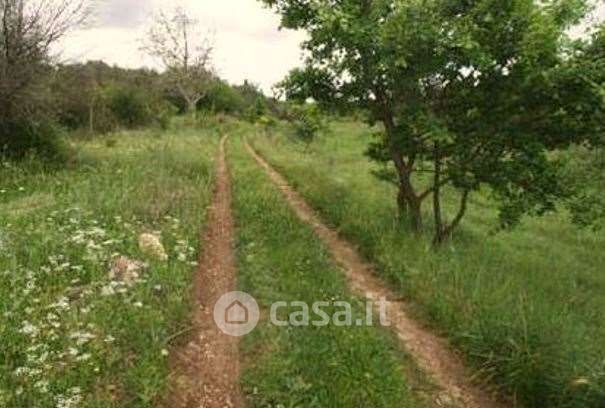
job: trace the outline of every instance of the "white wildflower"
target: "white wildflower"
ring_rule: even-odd
[[[22,324],[22,328],[20,330],[21,333],[24,334],[34,337],[39,333],[39,329],[28,321],[24,321]]]
[[[109,285],[102,287],[101,292],[101,296],[105,296],[106,297],[111,296],[115,294],[115,291],[113,287]]]
[[[46,380],[40,380],[35,383],[34,386],[39,392],[44,393],[48,393],[49,389],[49,382]]]
[[[71,340],[76,340],[76,345],[81,346],[87,343],[96,338],[94,334],[86,332],[75,332],[70,335]]]
[[[92,356],[90,353],[85,353],[87,354],[83,354],[77,357],[76,356],[76,361],[81,362],[90,360]]]

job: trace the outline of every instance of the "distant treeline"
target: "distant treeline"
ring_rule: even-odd
[[[101,61],[56,66],[51,83],[51,88],[54,110],[54,116],[60,125],[71,130],[86,130],[92,133],[103,133],[113,131],[119,128],[133,128],[153,125],[165,128],[171,116],[186,113],[188,104],[165,79],[163,74],[147,69],[126,69],[109,65]],[[275,102],[264,96],[257,86],[247,82],[241,85],[233,86],[218,78],[214,78],[208,86],[206,94],[197,105],[197,110],[228,114],[244,117],[259,116],[269,109],[275,109]]]

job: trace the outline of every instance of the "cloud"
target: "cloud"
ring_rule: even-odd
[[[139,0],[105,0],[102,2],[98,2],[97,11],[97,25],[108,28],[130,28],[137,27],[144,23],[146,17],[151,11],[151,7],[150,3]]]
[[[283,30],[279,30],[279,17],[275,15],[256,0],[186,0],[179,2],[167,0],[106,0],[98,2],[95,20],[91,27],[77,31],[65,39],[61,45],[63,58],[74,61],[103,60],[108,63],[133,68],[142,66],[160,68],[157,62],[140,52],[140,39],[144,37],[146,26],[152,13],[160,9],[169,11],[178,5],[182,6],[198,21],[203,35],[211,32],[215,45],[214,63],[221,77],[233,83],[241,83],[246,79],[259,84],[267,92],[293,68],[301,64],[300,44],[305,37],[303,33]]]
[[[88,59],[103,60],[109,63],[132,68],[144,66],[156,68],[160,68],[156,61],[139,52],[140,40],[145,35],[145,27],[150,16],[155,10],[162,9],[170,12],[175,6],[183,6],[199,22],[203,35],[212,31],[216,46],[215,57],[215,64],[219,74],[230,82],[240,83],[247,79],[259,84],[268,92],[274,84],[283,78],[289,70],[301,64],[301,53],[299,45],[305,38],[304,33],[279,30],[279,17],[265,7],[257,0],[188,0],[177,1],[169,0],[96,0],[98,4],[95,21],[91,28],[78,31],[65,40],[62,45],[64,57],[71,60],[83,61]],[[605,17],[605,6],[600,6],[594,14],[595,21],[603,21]],[[583,28],[577,28],[572,32],[577,36],[582,35]]]

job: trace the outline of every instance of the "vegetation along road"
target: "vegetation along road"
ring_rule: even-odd
[[[167,0],[0,0],[0,408],[605,408],[605,2],[598,0],[227,0],[223,1]]]

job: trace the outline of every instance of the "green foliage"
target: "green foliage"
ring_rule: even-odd
[[[469,215],[463,229],[438,252],[431,252],[429,244],[410,233],[406,227],[391,221],[397,209],[390,199],[397,187],[375,181],[370,172],[377,164],[359,158],[371,139],[370,132],[357,122],[333,123],[334,137],[319,139],[312,155],[305,154],[287,139],[277,144],[273,139],[257,137],[253,146],[276,166],[328,223],[359,247],[364,256],[377,265],[376,271],[407,299],[413,301],[418,315],[428,320],[458,348],[476,370],[474,378],[500,386],[505,393],[517,396],[520,405],[529,408],[601,408],[605,399],[605,327],[602,323],[605,308],[603,264],[605,260],[605,231],[578,230],[561,214],[550,214],[543,218],[526,219],[514,230],[494,234],[498,202],[486,191],[478,192],[469,203]],[[452,217],[458,209],[455,195],[444,194],[444,213]],[[589,163],[581,152],[573,152],[575,164]],[[593,191],[604,197],[605,184]]]
[[[242,341],[242,354],[245,361],[249,361],[243,372],[243,388],[251,407],[283,406],[352,408],[357,407],[399,407],[420,408],[426,406],[420,394],[412,391],[417,388],[432,389],[415,371],[410,361],[399,352],[395,339],[377,327],[278,327],[262,324]],[[302,301],[311,303],[336,299],[351,302],[355,317],[366,316],[363,301],[349,294],[340,271],[326,255],[326,249],[320,244],[311,228],[300,221],[246,151],[240,138],[231,138],[230,157],[234,174],[234,212],[238,220],[239,279],[242,290],[253,295],[261,305],[269,305],[277,301]]]
[[[574,192],[566,203],[572,215],[573,222],[581,226],[598,230],[605,226],[605,192],[605,155],[602,149],[593,151],[580,147],[565,153],[563,160],[565,164],[562,170],[561,178],[570,185]]]
[[[213,83],[208,92],[198,105],[201,109],[216,113],[221,113],[233,115],[241,115],[245,110],[246,102],[243,96],[233,87],[223,81],[218,80]]]
[[[277,122],[276,119],[269,115],[264,115],[257,119],[257,125],[261,127],[263,131],[266,136],[271,136],[275,127],[277,126]]]
[[[153,106],[154,112],[154,118],[155,122],[159,127],[160,129],[165,131],[169,129],[171,124],[172,120],[177,113],[178,108],[169,102],[164,100],[160,100]]]
[[[384,137],[371,147],[372,157],[395,168],[401,214],[408,214],[416,231],[422,228],[422,204],[432,195],[436,242],[441,242],[453,232],[465,214],[469,195],[488,185],[500,199],[502,225],[516,225],[524,214],[542,214],[555,208],[555,203],[570,193],[556,176],[558,164],[551,159],[553,151],[565,149],[572,144],[593,143],[595,134],[602,134],[605,121],[604,101],[597,85],[603,83],[602,35],[597,34],[592,43],[572,42],[567,35],[568,27],[586,14],[587,1],[552,1],[541,3],[531,0],[509,1],[485,0],[470,2],[443,0],[381,1],[301,2],[294,0],[264,0],[281,13],[284,27],[307,30],[310,39],[303,45],[309,56],[306,68],[294,70],[282,85],[287,96],[299,101],[311,97],[320,103],[367,110],[371,124],[381,122]],[[459,213],[449,222],[443,219],[440,208],[441,190],[447,186],[454,188],[460,196]],[[434,176],[425,190],[418,185],[419,177],[428,173]]]
[[[51,82],[51,89],[55,116],[61,125],[73,130],[85,129],[93,133],[108,133],[120,127],[138,127],[152,125],[155,121],[160,127],[169,120],[168,116],[175,111],[163,95],[159,74],[144,69],[134,70],[111,67],[102,62],[89,62],[85,64],[77,64],[58,66]]]
[[[4,407],[27,407],[54,408],[76,392],[81,406],[92,407],[124,406],[148,407],[165,396],[169,377],[169,363],[162,351],[170,349],[170,339],[188,325],[191,279],[199,245],[199,233],[212,192],[212,161],[216,151],[217,139],[198,129],[188,129],[156,139],[151,132],[133,131],[120,133],[118,146],[108,147],[102,138],[78,143],[79,158],[72,166],[51,172],[40,169],[37,162],[7,163],[0,167],[0,308],[2,312],[0,335],[3,340],[0,369],[0,405]],[[143,256],[138,247],[138,235],[149,231],[158,231],[170,258],[165,262],[151,259],[142,281],[126,286],[110,278],[108,271],[114,253],[141,261]],[[34,333],[22,329],[29,326]]]
[[[111,87],[106,92],[106,96],[108,103],[108,107],[117,120],[119,124],[128,128],[133,128],[147,125],[152,119],[151,111],[147,104],[147,100],[142,90],[128,87]]]
[[[0,157],[4,157],[17,160],[21,160],[27,158],[36,158],[53,163],[60,163],[65,161],[68,156],[68,148],[61,131],[49,121],[37,122],[27,119],[21,119],[17,118],[12,120],[6,120],[0,121]]]
[[[289,107],[288,114],[289,120],[292,126],[294,133],[298,140],[304,143],[308,146],[318,137],[321,132],[325,132],[327,129],[327,125],[320,109],[316,104],[294,104]]]
[[[254,100],[253,104],[248,106],[245,113],[245,117],[250,123],[254,123],[267,113],[267,108],[265,102],[265,97],[258,96]]]

